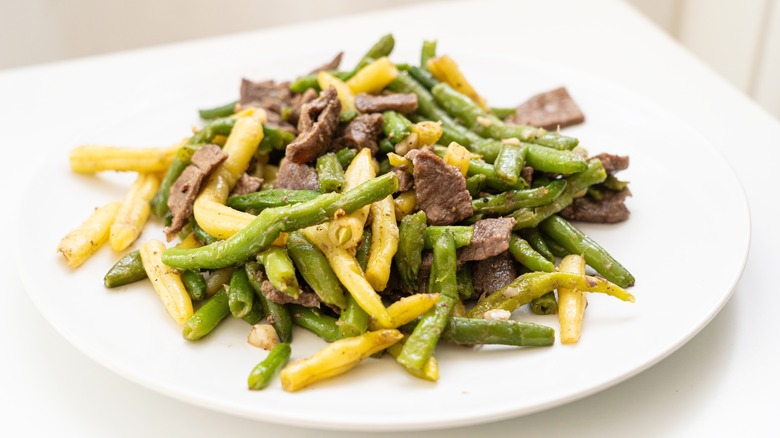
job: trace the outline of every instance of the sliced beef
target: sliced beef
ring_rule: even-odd
[[[533,126],[552,130],[584,122],[584,116],[569,94],[565,87],[560,87],[534,96],[527,101],[516,108],[516,112],[507,118],[505,122]]]
[[[376,154],[379,150],[377,142],[379,134],[383,132],[383,116],[380,114],[360,114],[352,120],[344,127],[340,137],[336,139],[337,148],[351,148],[359,150],[366,148],[370,149],[372,154]]]
[[[416,94],[412,93],[393,93],[389,94],[375,95],[364,93],[359,93],[355,98],[355,104],[358,111],[362,113],[380,113],[385,111],[392,110],[405,114],[411,113],[417,110],[418,104],[418,99]]]
[[[471,197],[466,187],[466,182],[464,177],[457,168],[448,164],[433,153],[426,150],[419,150],[409,152],[407,158],[411,157],[413,165],[414,188],[417,200],[417,206],[426,213],[429,225],[449,225],[469,217],[473,214],[472,202]]]
[[[567,220],[597,223],[615,223],[628,220],[630,213],[624,202],[627,196],[632,196],[628,188],[625,188],[618,192],[607,190],[602,190],[602,198],[598,201],[588,196],[577,198],[569,206],[562,210],[559,214]]]
[[[262,292],[268,300],[280,304],[286,304],[291,303],[298,304],[305,307],[320,307],[321,301],[317,295],[313,291],[302,290],[297,299],[287,294],[276,289],[269,280],[264,280],[261,286],[261,290]]]
[[[589,158],[592,159],[599,159],[602,163],[605,170],[608,174],[613,174],[626,169],[629,167],[629,156],[623,156],[612,154],[606,153],[602,153]]]
[[[339,52],[332,60],[325,64],[311,71],[310,74],[314,74],[321,71],[325,71],[336,70],[340,65],[340,63],[343,57],[343,52]]]
[[[496,218],[494,219],[485,219],[477,221],[474,225],[474,233],[470,244],[460,250],[457,258],[462,261],[466,261],[483,260],[500,254],[508,250],[512,228],[516,222],[513,218]]]
[[[475,262],[472,268],[473,283],[475,290],[480,296],[491,293],[506,286],[517,277],[517,272],[512,258],[508,251],[493,257]]]
[[[311,166],[304,164],[297,164],[285,159],[283,160],[277,173],[276,180],[274,184],[274,188],[280,188],[300,190],[319,190],[318,177],[315,169]]]
[[[239,104],[242,108],[253,107],[258,108],[262,108],[266,110],[268,119],[267,123],[274,127],[296,133],[295,127],[283,119],[281,115],[284,111],[294,108],[294,94],[289,89],[289,82],[285,82],[277,83],[271,80],[259,82],[254,82],[247,79],[242,79]]]
[[[393,167],[392,170],[396,175],[398,179],[398,192],[403,192],[414,189],[414,180],[412,175],[404,169]],[[405,164],[403,167],[406,168]]]
[[[333,87],[322,92],[319,97],[303,106],[298,124],[299,135],[286,148],[286,158],[291,162],[300,164],[312,161],[329,150],[335,132],[338,127],[341,104]]]
[[[172,215],[172,220],[170,226],[166,227],[164,231],[169,242],[181,230],[192,214],[194,202],[204,179],[223,162],[227,159],[227,155],[217,145],[206,145],[194,153],[191,159],[191,164],[187,166],[171,187],[167,204]]]
[[[290,115],[289,121],[297,126],[299,121],[302,109],[304,105],[314,100],[318,97],[318,93],[314,88],[310,88],[303,92],[299,94],[295,94],[292,100],[292,109]]]
[[[252,176],[245,173],[237,180],[236,184],[231,192],[231,195],[241,195],[256,192],[260,190],[264,182],[263,178]]]
[[[534,168],[530,166],[524,166],[521,171],[521,178],[526,181],[526,183],[530,186],[532,185],[534,172]]]

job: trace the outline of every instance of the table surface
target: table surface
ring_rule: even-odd
[[[7,205],[0,217],[3,231],[14,234],[22,190],[13,190],[37,166],[30,156],[41,157],[49,149],[80,133],[89,120],[101,116],[104,106],[146,94],[190,69],[216,69],[215,58],[230,64],[236,57],[260,56],[264,45],[286,41],[294,51],[308,48],[314,34],[323,48],[342,47],[355,35],[365,35],[366,43],[389,31],[403,44],[415,44],[432,36],[454,47],[475,51],[488,46],[493,52],[520,53],[546,61],[569,65],[630,89],[652,101],[702,133],[729,162],[741,180],[751,208],[753,237],[747,266],[731,300],[699,334],[672,355],[639,375],[594,395],[544,412],[504,421],[449,430],[419,432],[419,436],[470,436],[477,432],[498,436],[547,434],[591,436],[620,435],[643,436],[682,436],[780,432],[778,406],[780,356],[766,334],[776,329],[775,312],[780,306],[780,295],[772,291],[773,253],[780,241],[774,221],[780,210],[770,179],[780,155],[776,139],[780,138],[780,124],[630,7],[618,0],[579,1],[560,0],[543,2],[507,1],[440,3],[357,16],[14,70],[0,71],[1,120],[6,164],[1,175]],[[25,292],[15,268],[12,240],[0,248],[0,271],[6,282],[0,314],[0,338],[5,349],[0,365],[2,429],[31,435],[86,436],[173,436],[212,437],[227,431],[241,435],[261,432],[281,436],[306,436],[313,431],[236,418],[180,402],[132,383],[97,364],[68,343],[41,316]],[[83,114],[84,126],[72,126],[60,114]],[[318,436],[366,435],[355,432],[317,431]]]

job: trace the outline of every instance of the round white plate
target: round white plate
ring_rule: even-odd
[[[750,231],[748,207],[740,185],[724,160],[696,132],[632,93],[563,67],[486,55],[463,53],[455,55],[480,92],[495,106],[513,105],[536,93],[564,84],[587,116],[585,124],[565,130],[592,153],[607,152],[631,155],[631,167],[620,176],[631,181],[630,220],[616,225],[581,225],[583,230],[603,245],[636,276],[635,305],[597,294],[590,295],[581,341],[573,346],[554,345],[548,348],[471,348],[440,346],[437,352],[441,373],[437,384],[411,377],[389,358],[368,360],[349,373],[295,393],[285,393],[277,380],[263,392],[246,390],[246,375],[267,353],[246,344],[247,324],[231,318],[208,337],[194,344],[183,340],[180,329],[165,312],[152,288],[146,281],[109,291],[102,286],[102,277],[119,256],[106,246],[77,270],[69,269],[55,250],[60,238],[86,218],[95,207],[122,198],[134,177],[109,173],[93,176],[75,175],[68,170],[67,151],[76,144],[62,144],[29,185],[22,211],[18,259],[22,277],[31,297],[51,324],[89,357],[131,380],[184,401],[223,412],[269,422],[330,429],[401,430],[448,427],[485,422],[539,411],[587,396],[635,375],[676,350],[707,324],[728,300],[746,261]],[[275,64],[203,78],[194,72],[181,83],[167,85],[164,95],[139,90],[138,100],[109,113],[110,122],[89,127],[90,120],[73,118],[88,130],[81,142],[141,146],[174,144],[198,121],[194,109],[235,99],[242,74],[254,79],[291,77],[312,67],[307,60],[280,58]],[[296,328],[292,359],[304,358],[325,345],[311,334]],[[514,316],[558,328],[557,316],[535,316],[519,310]],[[159,223],[149,223],[140,240],[163,239]]]

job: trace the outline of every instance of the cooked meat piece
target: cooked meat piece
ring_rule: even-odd
[[[274,184],[274,188],[281,188],[301,190],[319,190],[318,177],[315,169],[309,165],[303,164],[297,164],[285,159],[282,162],[277,174],[276,180]]]
[[[320,307],[321,301],[317,295],[311,291],[302,290],[297,299],[287,294],[276,289],[269,280],[264,280],[261,286],[261,290],[265,297],[270,301],[280,304],[294,303],[306,307]]]
[[[400,168],[394,167],[393,166],[392,170],[396,175],[398,179],[398,192],[404,192],[410,190],[414,188],[414,180],[412,174]]]
[[[331,61],[311,71],[310,74],[314,74],[323,71],[336,70],[339,66],[343,56],[343,52],[339,52]]]
[[[474,234],[470,244],[459,251],[458,259],[462,261],[484,260],[502,253],[508,250],[512,228],[516,222],[513,218],[496,218],[494,219],[485,219],[477,221],[474,225]]]
[[[171,187],[167,204],[172,215],[171,225],[164,229],[168,241],[172,240],[185,224],[192,214],[194,201],[197,196],[203,180],[228,157],[217,145],[205,145],[199,150],[195,152],[191,158],[191,164],[187,166]]]
[[[552,130],[584,122],[584,116],[564,86],[550,91],[536,95],[516,108],[516,112],[507,118],[505,122],[533,126]]]
[[[529,186],[533,183],[534,168],[529,166],[524,166],[521,171],[521,178],[527,182]]]
[[[626,169],[629,167],[629,156],[623,156],[612,154],[606,153],[602,153],[589,158],[592,159],[600,159],[605,170],[609,174],[613,174]]]
[[[293,94],[289,89],[289,82],[285,82],[277,83],[272,80],[257,82],[253,82],[247,79],[242,79],[239,104],[243,107],[259,107],[281,114],[283,109],[291,107],[291,102]]]
[[[231,192],[231,195],[241,195],[256,192],[260,190],[264,182],[265,181],[261,178],[249,175],[245,172],[238,180],[235,186]]]
[[[512,258],[508,251],[494,257],[474,262],[472,269],[472,274],[475,291],[481,296],[485,294],[489,294],[506,286],[517,277],[517,272]]]
[[[346,148],[351,148],[359,150],[366,148],[370,149],[373,155],[379,151],[377,141],[379,134],[383,132],[383,116],[380,114],[361,114],[356,117],[345,126],[340,137],[336,139],[337,149]]]
[[[300,94],[295,94],[292,100],[292,110],[290,115],[289,122],[297,126],[298,124],[303,106],[304,105],[314,100],[318,97],[318,93],[314,88],[310,88]]]
[[[597,223],[616,223],[629,219],[630,213],[624,202],[626,197],[631,196],[629,188],[625,188],[618,192],[607,190],[603,190],[602,199],[597,201],[587,196],[576,198],[571,205],[562,210],[559,214],[567,220]]]
[[[299,135],[286,148],[286,158],[291,162],[300,164],[312,161],[330,149],[332,138],[338,127],[341,104],[333,87],[322,92],[319,97],[303,106],[298,124]]]
[[[390,110],[394,110],[406,114],[416,111],[418,106],[418,99],[416,94],[412,93],[393,93],[389,94],[375,95],[364,93],[359,93],[355,98],[355,104],[358,111],[362,113],[379,113]]]
[[[473,212],[471,196],[467,190],[465,179],[458,169],[446,163],[432,152],[421,150],[413,154],[410,150],[414,168],[413,174],[414,180],[414,188],[416,195],[418,207],[426,213],[429,225],[449,225],[471,216]]]

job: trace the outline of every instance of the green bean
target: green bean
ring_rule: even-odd
[[[363,235],[358,245],[355,255],[356,260],[364,273],[366,271],[369,252],[371,244],[372,236],[372,232],[370,228],[367,228],[363,230]]]
[[[506,183],[510,185],[516,185],[520,176],[525,162],[525,158],[528,148],[511,144],[502,144],[493,164],[497,175]]]
[[[485,185],[494,189],[504,191],[508,190],[523,189],[527,188],[527,184],[524,179],[519,179],[516,184],[513,185],[507,184],[499,177],[493,165],[483,160],[472,158],[469,162],[469,166],[467,174],[470,177],[476,175],[483,175],[485,178]],[[435,146],[434,151],[438,156],[443,157],[446,152],[447,147]]]
[[[429,89],[438,83],[438,82],[433,76],[427,69],[415,66],[409,69],[409,74],[416,80],[426,88]]]
[[[554,264],[532,248],[532,246],[525,240],[514,233],[510,236],[509,246],[509,250],[512,256],[520,263],[532,271],[554,272],[555,268]]]
[[[323,314],[319,309],[306,307],[295,304],[290,304],[289,308],[293,323],[313,333],[327,342],[332,342],[341,338],[336,318]]]
[[[395,151],[395,148],[393,144],[390,140],[386,138],[383,138],[378,142],[379,152],[383,154],[387,154]]]
[[[208,245],[218,241],[219,239],[209,234],[199,226],[193,216],[191,219],[191,224],[193,233],[197,241],[204,245]]]
[[[344,171],[335,154],[331,152],[319,157],[316,162],[316,169],[318,177],[319,190],[324,193],[331,192],[340,192],[346,183],[344,176]]]
[[[200,301],[206,297],[207,285],[205,280],[202,274],[195,270],[185,270],[181,272],[181,280],[192,301]]]
[[[547,204],[538,207],[522,208],[516,210],[509,215],[516,220],[515,230],[525,228],[538,226],[541,221],[557,213],[567,206],[571,204],[575,196],[591,185],[596,184],[602,181],[606,178],[606,173],[603,166],[599,160],[589,160],[588,167],[585,171],[563,178],[567,182],[564,192],[553,201]]]
[[[394,145],[398,143],[407,137],[412,133],[412,122],[398,112],[390,110],[383,113],[383,129],[386,136]]]
[[[532,248],[550,262],[554,262],[554,255],[544,239],[540,231],[536,228],[525,228],[519,231],[519,235],[530,244]]]
[[[241,195],[233,195],[228,198],[226,205],[237,210],[249,212],[253,214],[258,214],[265,209],[300,203],[313,200],[323,193],[313,190],[275,189],[270,189]]]
[[[232,101],[232,102],[219,106],[211,108],[206,109],[202,109],[198,110],[200,118],[204,120],[208,120],[220,117],[226,117],[231,115],[235,113],[236,109],[237,101]]]
[[[302,93],[311,88],[318,92],[321,91],[316,73],[310,74],[299,77],[291,83],[290,90],[296,93]],[[343,81],[348,79],[355,74],[353,71],[344,72],[342,71],[329,71],[330,74]]]
[[[439,83],[433,87],[431,91],[437,103],[452,116],[461,120],[470,129],[482,136],[497,139],[515,138],[548,147],[563,150],[570,150],[577,146],[578,139],[555,133],[548,132],[543,129],[522,125],[508,125],[494,115],[487,113],[469,98],[455,90],[446,83]]]
[[[291,353],[291,347],[289,343],[283,342],[275,345],[264,360],[257,365],[251,372],[248,378],[248,386],[250,390],[261,390],[265,388],[276,374],[289,360]]]
[[[395,41],[392,34],[386,34],[379,39],[364,55],[355,67],[354,71],[357,71],[369,64],[375,60],[390,55],[394,47]]]
[[[500,215],[510,213],[520,208],[536,207],[548,204],[552,202],[564,193],[567,184],[565,180],[555,180],[547,186],[531,189],[506,191],[495,195],[491,195],[475,199],[471,202],[475,214]]]
[[[545,294],[540,297],[533,299],[530,303],[530,308],[534,314],[541,315],[545,315],[556,314],[558,310],[558,305],[555,293],[551,291]]]
[[[360,307],[355,299],[349,293],[347,296],[347,304],[346,309],[341,312],[338,321],[339,336],[343,338],[361,335],[367,331],[370,321],[370,317],[367,312]]]
[[[128,253],[117,261],[109,270],[104,277],[104,285],[108,288],[112,288],[124,285],[147,278],[147,275],[142,263],[139,251],[135,250]]]
[[[295,139],[295,134],[289,131],[267,125],[263,126],[264,135],[257,149],[257,154],[267,154],[273,151],[281,151],[285,150],[285,147]]]
[[[234,317],[241,318],[248,314],[252,310],[255,294],[253,289],[249,283],[248,277],[245,269],[236,269],[233,273],[230,280],[228,292],[229,304],[230,311]]]
[[[584,171],[587,167],[587,163],[581,155],[575,152],[564,150],[558,150],[546,147],[535,145],[529,145],[526,157],[528,165],[539,171],[558,174],[571,174]]]
[[[343,124],[346,124],[353,120],[353,119],[359,115],[359,114],[360,113],[355,110],[343,110],[340,114],[339,118],[339,122]]]
[[[294,265],[285,248],[272,246],[263,252],[257,255],[257,259],[264,267],[266,275],[275,289],[292,297],[297,299],[300,294],[300,287],[298,283]]]
[[[455,241],[450,233],[442,233],[434,243],[433,252],[434,256],[431,274],[432,280],[430,290],[434,293],[439,293],[439,297],[433,309],[425,313],[405,343],[401,353],[396,357],[397,362],[415,374],[422,370],[426,362],[433,353],[441,334],[446,327],[449,317],[458,301],[458,288],[456,275],[457,261]]]
[[[191,137],[187,144],[194,145],[211,143],[216,135],[222,135],[226,136],[230,134],[236,122],[236,119],[232,117],[223,117],[221,118],[213,119]]]
[[[424,41],[422,46],[421,53],[420,67],[427,70],[427,64],[429,60],[436,57],[437,43],[435,40],[431,41]]]
[[[357,154],[357,150],[350,148],[343,148],[335,153],[344,171],[349,165]]]
[[[490,112],[501,120],[504,121],[508,117],[516,113],[516,108],[493,107],[491,107]]]
[[[426,213],[422,210],[403,217],[399,226],[399,241],[397,250],[394,256],[394,262],[404,288],[409,292],[415,291],[417,284],[417,280],[421,264],[426,226]]]
[[[282,231],[288,232],[329,221],[338,210],[348,213],[376,201],[380,200],[396,191],[398,187],[397,177],[391,172],[368,181],[342,194],[330,193],[322,195],[312,200],[292,205],[266,209],[244,228],[229,238],[198,248],[191,249],[171,248],[163,252],[162,261],[169,266],[179,269],[203,268],[212,269],[240,264],[270,246]]]
[[[482,174],[475,174],[466,178],[466,187],[472,197],[478,197],[486,185],[487,177]]]
[[[275,330],[281,342],[291,342],[293,334],[292,327],[292,318],[287,307],[269,300],[262,291],[262,284],[263,278],[259,263],[253,262],[245,263],[245,268],[249,282],[254,290],[262,305],[264,311]]]
[[[212,332],[220,322],[228,316],[230,312],[228,301],[228,295],[224,287],[223,287],[203,304],[185,323],[183,327],[183,335],[186,340],[191,341],[195,341],[202,338]]]
[[[476,293],[474,288],[471,265],[467,263],[457,270],[458,294],[461,300],[467,300],[475,297]]]
[[[564,257],[570,254],[572,254],[564,247],[548,236],[541,233],[544,241],[547,246],[552,254],[557,257]],[[528,228],[531,229],[537,229],[535,228]],[[521,232],[526,229],[522,229]]]
[[[555,332],[552,328],[528,322],[522,322],[511,320],[504,321],[469,318],[451,316],[443,335],[447,341],[462,345],[472,345],[491,344],[521,346],[548,346],[554,344]]]
[[[458,248],[464,247],[470,244],[474,233],[474,228],[471,226],[465,226],[450,225],[446,226],[429,226],[425,229],[424,238],[424,249],[433,249],[436,242],[440,239],[443,234],[447,233],[451,235],[454,240],[455,247]]]
[[[628,287],[633,285],[635,281],[634,276],[603,248],[599,244],[561,217],[554,215],[540,223],[539,227],[545,233],[572,253],[582,255],[588,265],[607,279],[622,287]]]
[[[299,230],[289,233],[286,246],[288,254],[294,263],[297,270],[306,282],[323,302],[329,305],[338,307],[342,310],[346,308],[346,300],[343,288],[327,259]]]
[[[241,318],[250,325],[254,325],[261,321],[265,316],[265,311],[262,303],[260,299],[254,299],[252,307],[250,311],[245,315]]]
[[[519,276],[508,285],[481,299],[471,310],[467,316],[474,318],[481,318],[485,311],[496,309],[502,309],[512,312],[521,306],[530,302],[534,299],[561,287],[568,288],[576,288],[585,292],[597,292],[609,295],[625,301],[634,302],[635,298],[630,293],[618,286],[600,277],[581,275],[562,272],[532,272]]]

